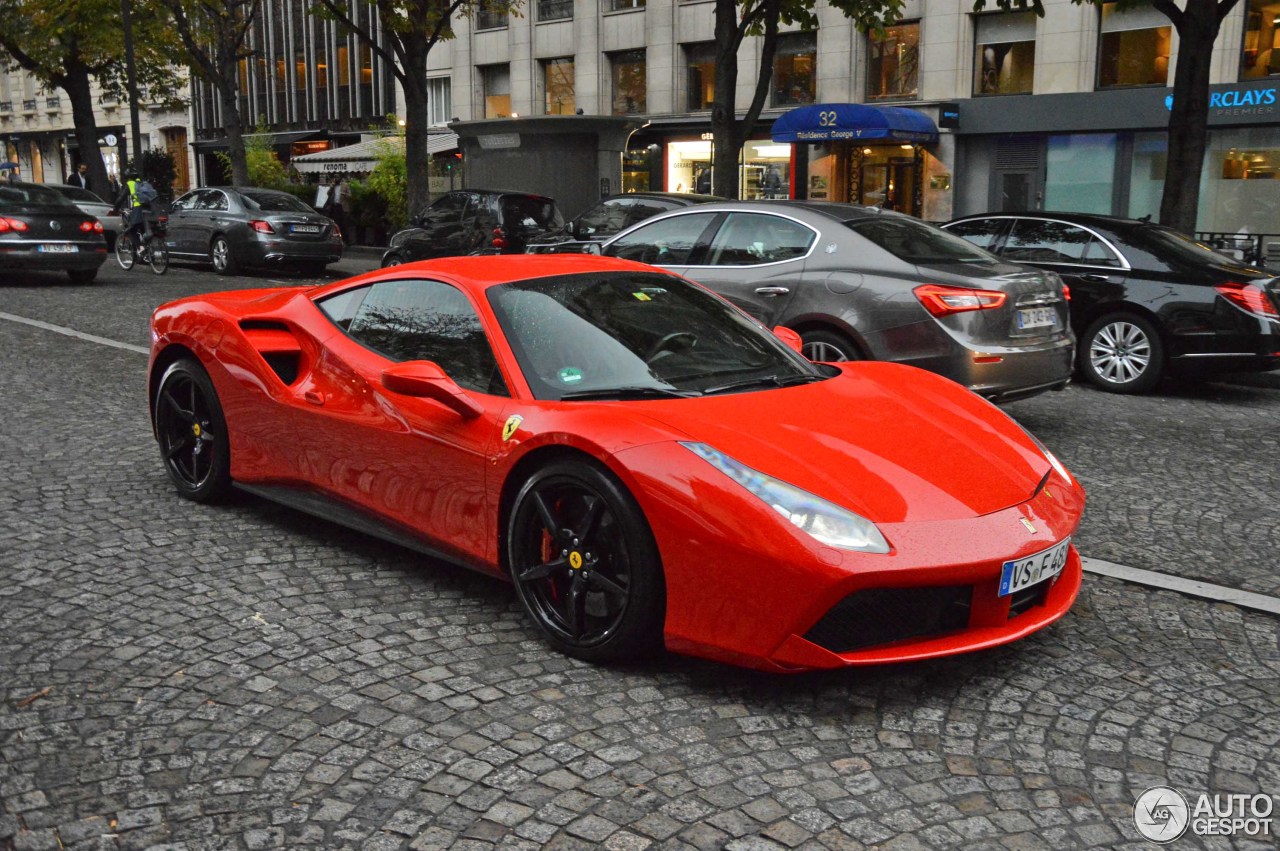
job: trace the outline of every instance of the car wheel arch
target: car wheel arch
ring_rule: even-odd
[[[148,405],[149,417],[152,421],[153,435],[155,430],[154,415],[155,402],[160,383],[166,371],[174,362],[184,359],[191,359],[203,365],[203,361],[194,350],[180,343],[172,343],[158,353],[152,365],[150,374],[148,378]]]
[[[1170,341],[1165,324],[1154,311],[1142,305],[1128,301],[1113,301],[1096,305],[1087,313],[1082,315],[1078,321],[1073,323],[1073,328],[1079,340],[1091,325],[1100,319],[1113,314],[1133,314],[1151,323],[1158,333],[1167,353]]]
[[[803,337],[806,333],[821,332],[833,334],[847,339],[863,360],[875,359],[871,354],[865,340],[854,330],[845,325],[817,319],[784,321],[779,323],[795,331]]]

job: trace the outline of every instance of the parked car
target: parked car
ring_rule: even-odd
[[[1059,274],[1070,287],[1070,320],[1079,338],[1078,361],[1080,371],[1091,384],[1113,393],[1139,393],[1152,389],[1165,373],[1206,373],[1224,371],[1265,371],[1280,368],[1280,283],[1267,272],[1232,259],[1172,229],[1146,221],[1079,213],[1029,212],[969,216],[946,224],[945,229],[1005,259]]]
[[[562,229],[527,241],[526,253],[582,253],[590,250],[588,246],[597,245],[628,227],[658,214],[684,207],[727,200],[718,196],[686,193],[640,192],[612,196],[568,222]]]
[[[483,254],[523,253],[528,241],[563,227],[564,220],[554,201],[547,197],[528,193],[492,190],[469,189],[450,191],[440,196],[424,211],[414,218],[411,226],[393,235],[380,263],[384,267],[438,257]]]
[[[1066,386],[1070,379],[1073,351],[1063,285],[1056,275],[1009,264],[937,228],[904,214],[843,204],[785,201],[709,203],[653,217],[605,242],[603,254],[662,266],[712,288],[767,325],[788,325],[801,335],[805,355],[818,362],[869,359],[907,363],[940,373],[991,399],[1012,399]]]
[[[1060,461],[1013,420],[956,384],[924,371],[884,363],[813,364],[773,333],[696,284],[648,266],[585,255],[440,258],[406,273],[389,268],[321,287],[262,289],[196,295],[162,306],[152,315],[149,406],[160,461],[179,496],[200,502],[217,500],[237,487],[511,582],[527,616],[554,649],[594,662],[644,656],[664,648],[776,672],[906,661],[973,651],[1019,640],[1066,615],[1081,586],[1081,560],[1072,542],[1084,509],[1085,493]]]
[[[113,249],[116,240],[124,228],[122,217],[117,213],[113,213],[114,202],[105,201],[95,193],[84,188],[63,184],[45,184],[50,188],[67,198],[83,212],[96,218],[103,225],[106,244],[109,251]]]
[[[0,269],[41,270],[66,271],[72,282],[80,284],[93,282],[107,255],[103,224],[96,218],[83,212],[61,193],[46,185],[17,182],[0,183]]]
[[[192,190],[173,201],[170,208],[166,244],[172,258],[210,262],[219,275],[235,274],[243,267],[288,266],[314,273],[322,272],[327,265],[341,259],[344,246],[339,228],[333,220],[320,214],[293,195],[282,191],[243,187],[210,187]]]

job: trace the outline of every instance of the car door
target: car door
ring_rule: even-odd
[[[222,191],[215,189],[207,189],[202,191],[188,220],[190,229],[190,252],[194,254],[207,255],[215,234],[223,231],[227,220],[229,201]]]
[[[405,260],[409,261],[456,255],[460,242],[460,231],[463,213],[472,194],[467,192],[448,192],[432,203],[423,214],[418,228],[410,232],[403,245]]]
[[[685,272],[688,277],[714,290],[770,327],[783,315],[796,290],[804,285],[804,263],[818,236],[816,230],[792,218],[770,213],[746,212],[730,212],[710,240],[707,248]]]
[[[193,190],[174,200],[170,206],[168,230],[166,241],[167,246],[171,253],[178,254],[184,254],[193,253],[191,230],[192,224],[191,219],[193,209],[200,195],[204,190]]]
[[[1126,262],[1112,244],[1099,234],[1082,226],[1057,220],[1017,216],[1000,246],[999,254],[1004,259],[1053,271],[1061,276],[1071,291],[1070,311],[1077,334],[1084,330],[1079,326],[1080,318],[1091,314],[1094,306],[1100,303],[1123,299],[1129,270]]]
[[[683,275],[693,260],[704,251],[719,219],[723,218],[723,213],[702,211],[676,214],[644,223],[617,236],[603,247],[602,254],[663,267]]]
[[[406,278],[382,282],[333,296],[317,304],[342,331],[327,339],[317,364],[297,386],[296,406],[311,425],[296,434],[308,444],[306,468],[318,487],[395,524],[425,533],[434,548],[467,562],[479,563],[491,557],[497,533],[485,519],[495,513],[487,508],[486,451],[502,434],[501,416],[510,394],[478,314],[464,292],[450,285],[429,279]],[[382,372],[394,363],[431,360],[483,405],[484,413],[469,419],[433,400],[395,394],[381,385]]]

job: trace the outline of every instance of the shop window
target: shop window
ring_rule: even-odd
[[[645,51],[641,49],[612,54],[609,56],[612,80],[612,113],[620,115],[642,113],[647,112],[647,78],[645,60]]]
[[[480,68],[483,91],[484,105],[484,118],[490,118],[509,117],[511,112],[510,77],[508,64],[485,66]]]
[[[920,22],[903,23],[885,28],[882,36],[872,32],[868,34],[869,46],[868,55],[867,100],[882,100],[915,98],[918,93]]]
[[[574,61],[572,57],[546,60],[541,61],[544,114],[553,115],[573,115],[575,110],[575,68]]]
[[[1280,147],[1270,127],[1219,129],[1211,130],[1202,177],[1198,229],[1228,233],[1277,234],[1280,220]],[[1274,266],[1280,259],[1280,240],[1276,240],[1269,251],[1269,262]]]
[[[1032,12],[1020,13],[984,15],[977,18],[975,40],[976,48],[975,67],[977,74],[974,92],[978,95],[993,95],[1031,93],[1033,88],[1035,48],[1036,15]]]
[[[1254,79],[1280,74],[1280,2],[1265,2],[1261,0],[1250,0],[1246,17],[1240,76],[1241,80]]]
[[[488,3],[481,2],[480,7],[475,14],[475,25],[477,30],[504,28],[508,26],[508,12],[504,9],[492,9]]]
[[[607,0],[605,8],[609,11],[619,11],[623,10],[644,8],[646,5],[646,0]]]
[[[790,169],[791,145],[774,143],[770,141],[748,141],[743,146],[740,185],[741,197],[745,199],[785,199],[790,197]]]
[[[429,122],[430,126],[445,126],[452,118],[451,94],[451,81],[449,77],[441,77],[428,79],[428,96]]]
[[[715,42],[696,43],[683,45],[686,63],[686,111],[698,111],[711,109],[714,103],[715,85]]]
[[[815,103],[816,97],[816,32],[785,34],[779,37],[773,64],[771,106],[778,107]]]
[[[1116,10],[1116,3],[1103,3],[1100,29],[1098,87],[1105,88],[1154,85],[1167,86],[1172,27],[1165,16],[1149,6],[1122,12]]]
[[[1112,191],[1115,169],[1117,138],[1115,134],[1072,134],[1051,136],[1047,142],[1047,161],[1044,204],[1046,210],[1061,210],[1108,215],[1112,213]]]
[[[571,20],[573,16],[573,0],[538,0],[537,7],[537,20],[541,22],[561,20]]]

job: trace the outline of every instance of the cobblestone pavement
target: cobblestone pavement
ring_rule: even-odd
[[[520,613],[508,587],[248,497],[212,509],[176,499],[160,467],[141,398],[144,358],[8,322],[0,325],[0,716],[0,848],[538,848],[1147,848],[1131,824],[1132,801],[1146,787],[1167,782],[1186,793],[1280,793],[1280,636],[1275,618],[1093,577],[1064,621],[1011,647],[937,662],[795,677],[772,677],[677,657],[630,669],[589,666],[549,652]],[[1232,582],[1207,564],[1228,565],[1252,591],[1276,588],[1276,532],[1266,513],[1276,487],[1274,415],[1280,392],[1264,380],[1181,388],[1141,400],[1117,399],[1080,388],[1008,406],[1079,473],[1092,497],[1080,544],[1086,555]],[[79,288],[0,287],[0,309],[135,343],[119,323],[156,292],[120,294],[110,278],[92,303]],[[1173,847],[1274,848],[1275,842],[1186,837]]]

